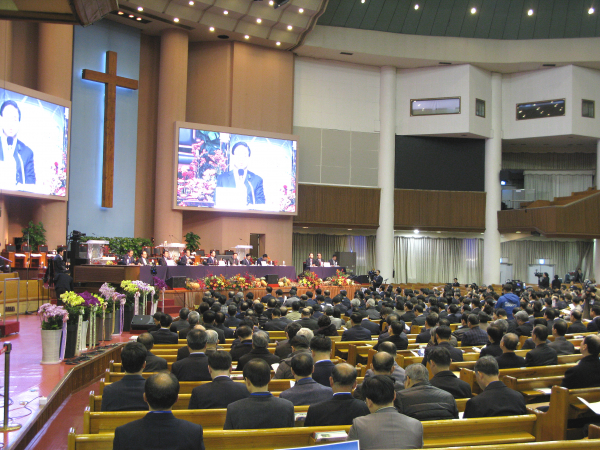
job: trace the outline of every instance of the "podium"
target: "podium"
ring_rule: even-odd
[[[12,268],[15,268],[15,257],[16,249],[14,245],[7,245],[5,249],[4,248],[0,254],[3,258],[4,258],[10,262],[7,263],[2,265],[8,265]]]
[[[179,256],[184,249],[186,248],[186,244],[180,243],[165,243],[165,244],[157,246],[156,248],[160,248],[169,251],[171,255],[171,257],[174,261],[179,259]],[[177,257],[174,256],[177,255]]]
[[[253,246],[249,245],[238,245],[232,248],[238,253],[238,257],[241,255],[245,256],[248,251],[249,250],[253,249]]]
[[[84,244],[87,245],[87,254],[90,264],[106,264],[106,262],[110,260],[114,260],[115,258],[104,257],[104,246],[109,244],[109,241],[103,240],[89,240]]]

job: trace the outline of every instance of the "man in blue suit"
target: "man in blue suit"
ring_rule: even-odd
[[[247,170],[251,154],[251,150],[246,142],[238,142],[231,148],[231,166],[234,169],[217,176],[217,188],[238,188],[245,186],[247,194],[246,201],[248,205],[259,204],[265,204],[265,197],[262,178],[254,173]]]
[[[291,361],[291,369],[295,379],[295,386],[280,393],[280,398],[290,400],[295,406],[308,405],[312,405],[326,401],[331,400],[333,396],[332,389],[316,382],[312,377],[314,366],[313,359],[311,355],[307,353],[300,353],[293,357]]]
[[[32,150],[23,143],[17,136],[21,119],[21,112],[16,102],[12,100],[6,100],[0,107],[0,115],[2,118],[2,131],[0,134],[0,161],[2,165],[15,171],[15,176],[11,173],[5,173],[1,175],[6,178],[7,182],[18,184],[36,184],[36,176],[34,166],[34,156]]]

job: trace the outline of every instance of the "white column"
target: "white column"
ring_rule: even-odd
[[[396,67],[385,66],[381,68],[380,79],[380,133],[378,185],[381,190],[379,213],[379,225],[376,236],[376,259],[377,267],[381,272],[382,277],[390,282],[393,281],[394,235],[394,185],[395,163],[395,117],[396,95]]]
[[[485,183],[486,199],[485,220],[486,226],[484,239],[483,284],[496,284],[500,282],[500,260],[501,254],[500,247],[500,234],[498,230],[498,223],[497,214],[501,206],[501,187],[499,177],[501,168],[502,146],[502,108],[501,104],[502,98],[502,75],[498,73],[492,73],[492,95],[491,108],[492,138],[486,139],[485,148]]]
[[[600,278],[600,239],[594,239],[594,251],[593,255],[594,257],[593,261],[594,263],[593,272],[587,276],[591,279],[595,279],[597,283]],[[599,186],[598,185],[600,178],[600,140],[597,140],[597,160],[596,167],[595,186]]]

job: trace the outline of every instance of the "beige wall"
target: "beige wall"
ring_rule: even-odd
[[[37,89],[38,60],[39,24],[31,22],[18,21],[12,23],[12,72],[10,82],[33,89]],[[72,44],[59,42],[54,44],[58,47],[65,45],[72,52]]]

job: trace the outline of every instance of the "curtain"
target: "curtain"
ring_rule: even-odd
[[[596,153],[524,153],[502,152],[502,169],[529,170],[594,170],[596,167]]]
[[[575,271],[577,267],[581,267],[585,278],[593,277],[593,241],[575,241],[569,242],[546,240],[522,240],[505,242],[501,244],[501,254],[503,258],[506,257],[513,265],[513,275],[514,279],[523,280],[527,280],[527,269],[530,264],[536,264],[538,259],[550,259],[555,266],[555,274],[562,278],[568,272]]]
[[[293,263],[297,273],[302,273],[303,263],[311,252],[315,254],[321,253],[324,260],[328,261],[335,252],[356,252],[356,275],[362,275],[375,268],[375,236],[334,235],[318,234],[309,234],[293,233],[293,244],[292,251]]]
[[[424,238],[395,237],[394,262],[394,283],[433,283],[437,282],[441,283],[452,282],[453,278],[458,278],[459,283],[463,284],[475,282],[480,285],[482,281],[483,239],[435,238],[422,237]]]
[[[535,189],[535,200],[552,200],[556,197],[562,197],[569,196],[574,192],[578,192],[586,190],[594,185],[593,174],[588,172],[567,174],[563,173],[536,173],[532,171],[524,171],[524,189]]]

